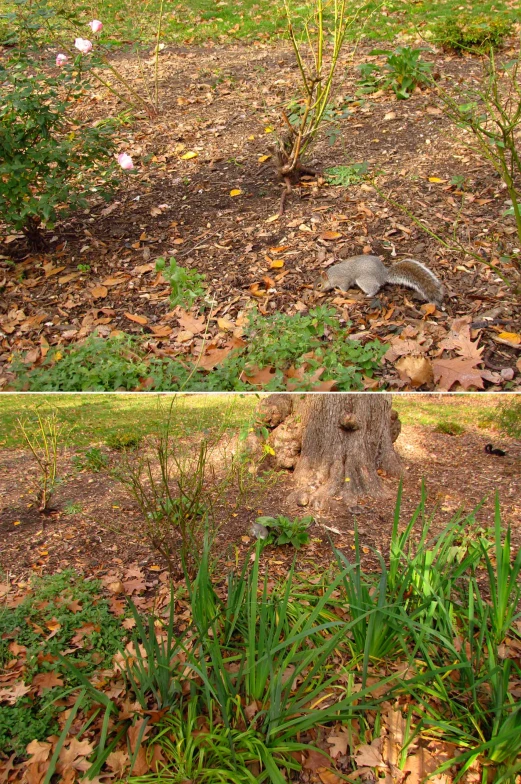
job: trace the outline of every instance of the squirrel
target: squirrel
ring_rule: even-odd
[[[488,443],[490,444],[486,444],[484,448],[486,453],[501,457],[506,456],[507,453],[503,450],[499,448],[494,448],[492,444]]]
[[[315,282],[315,287],[324,292],[337,288],[345,291],[352,287],[356,284],[367,296],[373,296],[387,283],[403,285],[413,289],[426,301],[432,302],[441,307],[443,302],[444,294],[443,286],[434,273],[421,263],[413,259],[405,259],[394,264],[390,268],[386,267],[378,257],[369,255],[361,255],[349,258],[324,270]]]

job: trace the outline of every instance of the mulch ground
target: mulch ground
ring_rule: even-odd
[[[46,235],[53,251],[43,255],[30,255],[18,236],[5,235],[0,250],[0,279],[4,287],[0,310],[0,388],[9,389],[14,380],[9,365],[13,352],[23,352],[28,368],[39,364],[52,346],[73,344],[95,331],[104,337],[118,331],[147,336],[147,349],[155,355],[197,357],[207,369],[227,355],[242,335],[245,313],[255,305],[265,314],[281,311],[292,315],[327,301],[333,303],[358,340],[383,339],[393,348],[377,375],[377,385],[393,388],[504,390],[521,388],[520,330],[521,303],[498,275],[469,255],[448,251],[422,231],[407,214],[383,199],[368,181],[348,188],[330,186],[322,175],[306,181],[288,199],[284,215],[277,219],[280,191],[269,150],[283,105],[295,94],[297,71],[289,46],[281,43],[194,48],[168,47],[160,53],[161,113],[155,121],[139,116],[130,128],[121,130],[121,149],[131,154],[138,167],[109,204],[94,202],[88,211],[72,216]],[[312,152],[318,170],[367,160],[380,190],[449,242],[453,231],[464,245],[495,264],[514,281],[514,265],[499,257],[511,255],[517,242],[513,219],[503,217],[508,197],[497,175],[466,146],[439,109],[435,95],[426,89],[401,102],[386,91],[352,102],[359,71],[347,67],[347,52],[338,69],[337,107],[350,110],[333,147],[323,135]],[[372,252],[390,260],[412,256],[427,264],[445,284],[448,294],[446,311],[433,310],[400,286],[387,287],[372,301],[357,290],[341,296],[319,294],[312,286],[318,272],[333,260],[341,247],[353,254]],[[215,303],[208,323],[169,305],[169,287],[155,269],[155,258],[174,255],[180,264],[205,274]],[[469,80],[481,73],[479,59],[431,52],[425,55],[441,74]],[[120,112],[124,106],[104,90],[96,90],[75,110],[80,120],[89,121]],[[137,61],[129,55],[119,55],[116,62],[126,76],[139,80]],[[383,61],[368,54],[373,45],[362,45],[356,53],[355,63]],[[463,188],[450,183],[455,174],[465,178]],[[403,359],[419,358],[424,361],[421,370]],[[79,271],[78,265],[90,265],[90,272]],[[198,155],[184,161],[187,151]]]
[[[20,450],[3,450],[0,454],[0,567],[14,583],[24,582],[32,574],[49,574],[70,566],[92,577],[123,577],[136,567],[146,576],[149,588],[156,584],[166,565],[144,540],[140,513],[119,485],[106,474],[73,471],[71,454],[64,461],[64,481],[59,487],[53,501],[54,510],[44,519],[35,508],[30,488],[36,470],[28,453]],[[420,499],[421,481],[425,481],[428,494],[427,513],[435,512],[431,524],[432,533],[441,530],[460,508],[468,513],[485,498],[485,503],[477,513],[470,534],[474,536],[493,525],[495,489],[499,492],[504,527],[511,524],[513,547],[521,547],[521,445],[510,438],[501,439],[508,456],[502,458],[486,455],[483,448],[488,436],[475,430],[456,437],[434,432],[431,428],[405,426],[396,443],[397,450],[403,459],[403,479],[402,526],[407,523]],[[298,565],[305,572],[321,571],[333,560],[329,540],[352,560],[355,523],[359,529],[365,568],[378,568],[376,549],[387,555],[399,480],[383,476],[382,480],[387,494],[385,498],[362,498],[352,507],[339,514],[318,516],[310,529],[312,540],[299,554]],[[292,476],[282,473],[239,503],[231,493],[217,509],[217,522],[220,526],[217,543],[221,566],[225,571],[244,556],[252,541],[248,530],[258,514],[302,516],[303,509],[289,507],[286,500]],[[263,555],[273,576],[285,573],[294,555],[292,548],[270,548]]]

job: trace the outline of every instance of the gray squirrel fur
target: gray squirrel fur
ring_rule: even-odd
[[[441,307],[443,302],[444,294],[443,286],[436,276],[426,266],[414,259],[405,259],[394,264],[390,267],[386,267],[378,257],[369,255],[362,255],[352,257],[330,267],[322,272],[316,282],[315,287],[323,291],[327,291],[337,288],[345,291],[356,285],[368,296],[372,297],[386,284],[399,284],[413,289],[426,301],[435,303]]]

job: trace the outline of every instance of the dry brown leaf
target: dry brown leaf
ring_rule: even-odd
[[[108,289],[103,285],[98,285],[90,290],[90,294],[93,299],[105,298],[108,293]]]
[[[324,231],[318,236],[322,239],[325,240],[335,240],[340,238],[343,236],[341,232],[335,231]]]
[[[149,322],[147,317],[129,313],[125,311],[124,315],[128,320],[132,321],[141,325],[145,325]]]
[[[326,752],[322,753],[312,748],[305,751],[305,759],[302,767],[307,770],[317,771],[320,768],[325,768],[328,762],[332,761]]]
[[[429,777],[429,782],[433,784],[448,784],[449,778],[447,774],[441,774],[432,778],[430,776],[442,763],[443,759],[438,760],[426,749],[421,747],[413,754],[408,756],[404,767],[403,772],[408,774],[406,779],[408,784],[422,784],[427,777]]]
[[[410,382],[411,386],[418,387],[427,384],[431,384],[433,380],[433,371],[431,361],[425,357],[408,355],[410,356],[403,357],[394,364],[398,371],[399,375],[402,380]]]
[[[54,672],[45,672],[36,675],[32,681],[32,685],[38,692],[41,695],[44,690],[63,685],[63,680]]]
[[[4,702],[8,704],[14,705],[19,698],[31,691],[31,686],[24,685],[23,682],[17,682],[12,687],[0,689],[0,703]]]
[[[30,763],[36,763],[45,762],[49,757],[52,746],[51,743],[43,742],[37,740],[33,740],[26,746],[27,753],[31,756]]]
[[[159,326],[152,326],[151,329],[154,335],[158,337],[168,337],[172,332],[172,327],[165,325],[161,325]]]
[[[322,783],[323,784],[345,784],[345,779],[342,779],[332,771],[324,767],[325,768],[320,768],[316,771]]]
[[[63,271],[66,267],[66,266],[53,267],[52,264],[45,264],[43,265],[45,272],[45,277],[47,278],[55,275],[58,274]]]
[[[79,278],[84,273],[80,272],[74,272],[76,273],[71,273],[62,277],[58,279],[58,283],[60,284],[64,284],[70,282]]]
[[[449,391],[454,384],[460,384],[464,389],[468,389],[472,386],[482,390],[484,386],[482,374],[475,366],[481,360],[466,359],[462,357],[457,357],[452,359],[438,359],[433,361],[433,365],[434,379],[439,388],[445,391]]]
[[[344,727],[340,727],[337,731],[327,738],[327,742],[331,745],[331,749],[329,751],[331,757],[335,758],[341,755],[346,755],[349,745],[350,733]]]
[[[227,331],[233,331],[235,327],[235,324],[231,321],[227,319],[223,318],[217,318],[217,324],[220,330]]]
[[[111,287],[119,285],[126,282],[130,279],[131,275],[122,275],[110,277],[102,281],[102,285],[106,287]]]
[[[180,309],[177,317],[179,325],[182,329],[192,332],[194,335],[202,332],[205,330],[206,324],[204,317],[198,318],[195,317],[191,314],[182,309]]]
[[[275,374],[276,369],[272,367],[268,367],[261,369],[255,366],[250,366],[247,371],[243,371],[240,377],[242,381],[246,381],[252,385],[257,386],[264,386],[270,382]]]
[[[379,767],[386,768],[386,765],[383,760],[381,752],[382,742],[382,738],[377,738],[370,744],[362,744],[356,748],[354,757],[357,767],[367,767],[372,768]]]
[[[225,360],[233,349],[233,346],[228,346],[224,348],[215,348],[207,350],[205,354],[197,360],[197,366],[205,370],[211,370]]]
[[[108,755],[106,762],[106,764],[117,776],[122,776],[129,762],[129,757],[127,751],[123,750],[117,750]]]

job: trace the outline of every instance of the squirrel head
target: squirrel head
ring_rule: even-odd
[[[333,287],[330,281],[326,271],[322,271],[316,279],[314,285],[315,289],[325,292],[331,290]]]

